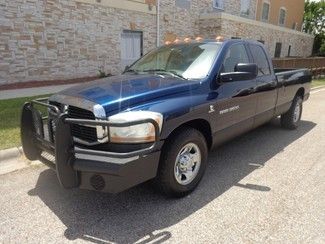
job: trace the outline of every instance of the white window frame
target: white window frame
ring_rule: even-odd
[[[224,10],[224,0],[213,0],[213,8],[221,10]],[[219,2],[221,6],[219,6],[221,7],[217,6],[217,2]]]
[[[265,0],[262,2],[261,13],[261,21],[268,22],[269,22],[271,9],[271,5],[270,1],[265,1]],[[263,18],[263,14],[264,4],[268,4],[269,6],[268,12],[268,16],[267,17],[269,18],[265,19]]]
[[[287,10],[285,7],[280,7],[279,12],[278,22],[279,26],[285,26],[286,24]],[[281,17],[281,11],[282,9],[285,13],[284,19],[284,23],[280,23]]]
[[[241,0],[240,3],[241,4],[240,7],[240,15],[243,16],[248,17],[250,14],[251,0]],[[248,13],[243,13],[242,10],[243,1],[248,1]]]

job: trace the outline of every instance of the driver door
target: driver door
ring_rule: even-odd
[[[256,85],[257,85],[256,78],[254,79],[224,82],[218,81],[219,82],[217,91],[219,95],[217,100],[214,106],[216,111],[213,115],[214,128],[217,133],[216,140],[222,142],[244,132],[253,128],[254,119],[256,110],[257,100],[255,93]],[[242,44],[233,44],[228,50],[223,62],[220,73],[228,73],[235,72],[235,66],[239,63],[251,63],[246,47]]]

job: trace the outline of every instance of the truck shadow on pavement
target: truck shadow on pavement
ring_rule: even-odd
[[[29,195],[37,195],[53,212],[63,223],[67,227],[64,236],[71,241],[79,238],[96,243],[110,242],[125,243],[159,243],[163,242],[171,237],[171,233],[163,229],[178,223],[209,203],[232,187],[241,187],[247,190],[267,192],[271,190],[268,186],[249,184],[239,184],[241,180],[255,170],[264,166],[266,162],[280,152],[287,146],[306,134],[315,127],[315,123],[307,121],[301,121],[301,125],[297,130],[289,131],[280,128],[278,118],[270,123],[244,135],[218,148],[209,154],[209,164],[204,177],[198,188],[189,196],[181,199],[167,199],[163,196],[155,192],[151,184],[146,183],[119,194],[113,195],[75,189],[67,190],[61,188],[55,174],[52,170],[45,170],[40,174],[35,188],[29,191]]]

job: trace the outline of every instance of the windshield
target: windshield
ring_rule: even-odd
[[[215,58],[219,51],[221,44],[219,43],[192,43],[188,44],[181,44],[161,47],[150,52],[146,55],[138,60],[135,64],[128,68],[127,72],[131,71],[139,73],[152,72],[169,74],[175,76],[185,79],[201,79],[207,76],[210,70]]]

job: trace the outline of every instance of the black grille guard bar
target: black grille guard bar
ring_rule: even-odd
[[[117,127],[127,127],[146,123],[150,123],[154,126],[155,132],[155,140],[151,146],[143,149],[124,153],[110,152],[98,150],[92,150],[80,147],[74,146],[68,149],[70,153],[75,153],[87,155],[100,156],[115,158],[127,158],[137,156],[143,156],[154,151],[155,151],[156,146],[160,139],[160,131],[159,124],[153,119],[142,119],[129,122],[114,123],[109,121],[101,120],[96,120],[80,119],[70,118],[67,114],[60,112],[60,109],[54,105],[48,104],[48,98],[43,98],[39,99],[33,100],[31,102],[24,105],[22,119],[22,141],[23,139],[23,134],[30,134],[23,131],[27,129],[32,132],[32,136],[36,139],[36,146],[41,149],[49,149],[45,151],[48,151],[54,149],[56,156],[58,153],[59,149],[57,144],[47,140],[44,137],[44,127],[40,130],[43,130],[39,136],[34,127],[35,123],[34,119],[32,115],[32,111],[38,111],[34,108],[34,104],[46,107],[52,109],[49,111],[52,115],[56,116],[58,120],[55,135],[56,141],[60,136],[60,141],[64,139],[67,141],[72,141],[72,137],[71,132],[67,133],[67,125],[70,131],[70,124],[89,125],[96,126]],[[27,116],[30,121],[26,121],[24,114],[25,110],[30,110],[32,116]],[[60,127],[65,127],[65,129],[61,130]],[[29,126],[23,126],[27,124]]]
[[[48,98],[39,98],[41,99],[36,99],[31,101],[31,105],[36,104],[38,105],[47,107],[53,109],[58,116],[60,113],[59,107],[58,109],[56,106],[55,106],[48,103]],[[42,102],[45,101],[47,102]]]

